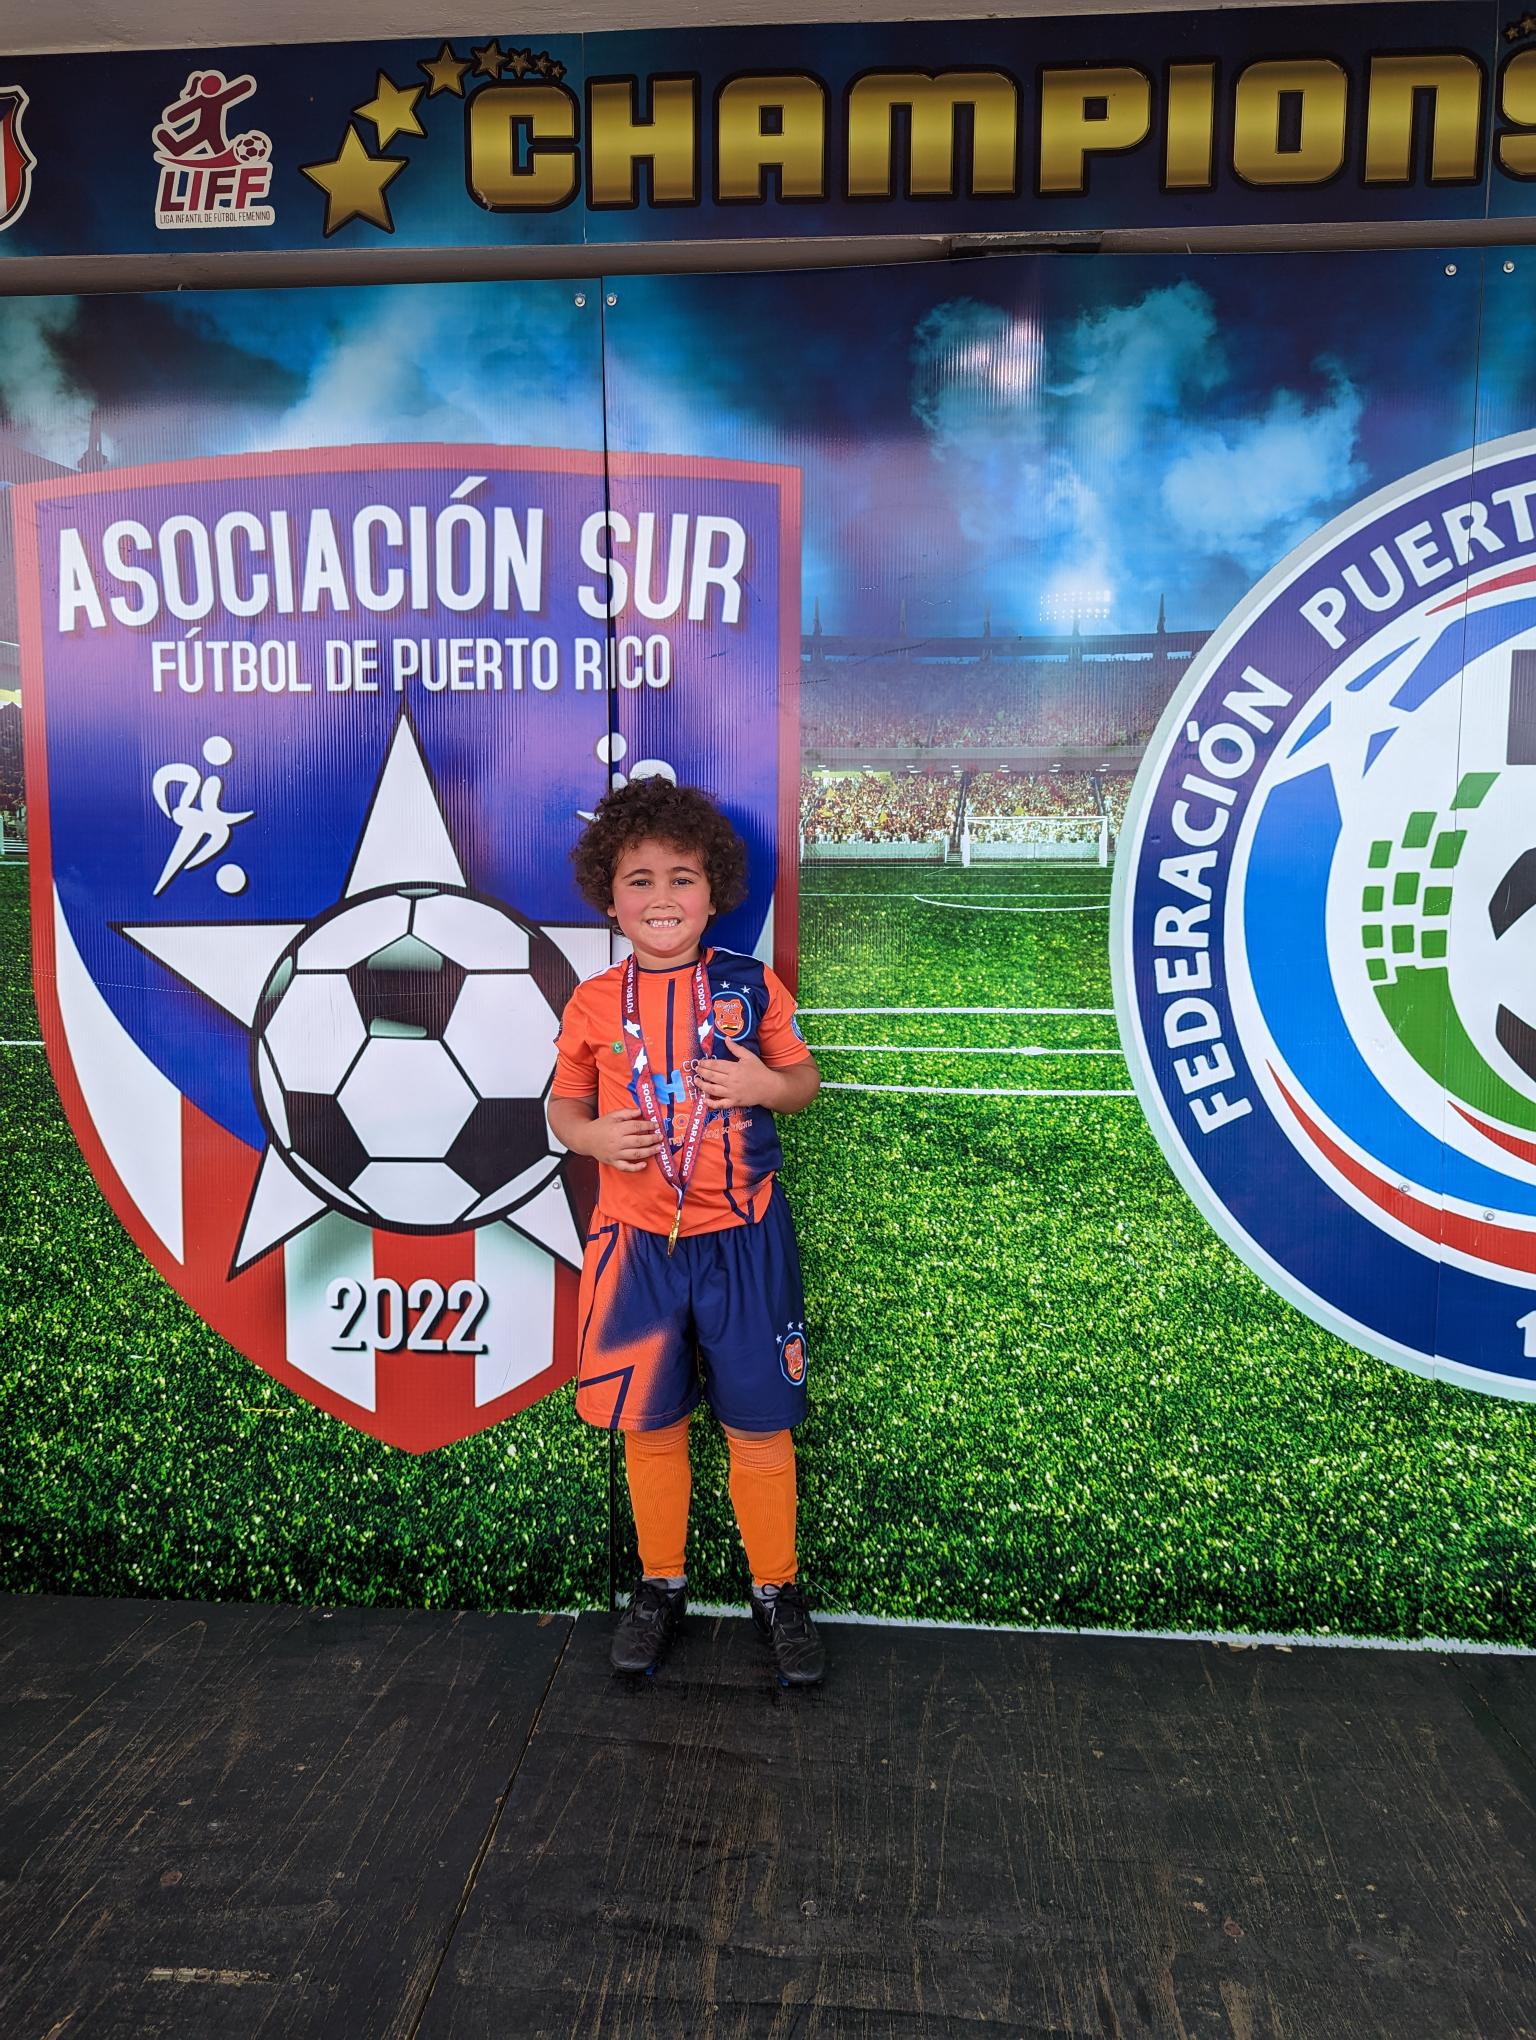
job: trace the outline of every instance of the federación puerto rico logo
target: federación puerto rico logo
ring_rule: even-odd
[[[1161,724],[1138,779],[1117,864],[1113,957],[1122,1033],[1136,1085],[1161,1144],[1199,1208],[1256,1272],[1321,1323],[1401,1366],[1514,1398],[1536,1398],[1536,433],[1487,445],[1402,479],[1312,537],[1255,589],[1203,650]]]

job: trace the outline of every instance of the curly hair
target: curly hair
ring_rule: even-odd
[[[708,878],[714,914],[728,913],[742,902],[747,892],[746,848],[741,838],[708,794],[658,776],[636,779],[604,796],[571,854],[577,884],[585,900],[604,912],[613,902],[613,877],[624,851],[649,838],[697,856]]]

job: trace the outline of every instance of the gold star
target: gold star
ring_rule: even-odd
[[[519,82],[531,67],[531,52],[526,49],[520,49],[511,54],[507,62],[507,67]]]
[[[445,40],[436,58],[431,60],[418,60],[418,67],[424,70],[431,81],[428,91],[429,98],[445,91],[463,97],[463,75],[469,68],[469,60],[458,60],[450,43]]]
[[[425,88],[413,86],[404,88],[398,87],[384,73],[378,72],[376,80],[376,97],[353,110],[359,117],[373,122],[377,131],[377,146],[382,150],[400,133],[422,137],[425,132],[413,108]]]
[[[536,68],[543,74],[547,76],[552,60],[547,51],[541,51],[535,61]]]
[[[357,216],[392,234],[394,226],[384,189],[407,164],[407,158],[371,157],[351,123],[335,159],[300,166],[303,174],[327,193],[327,209],[324,231],[326,238]]]
[[[558,82],[566,75],[566,68],[562,62],[552,59],[547,66],[547,76],[552,80]]]
[[[493,39],[485,45],[471,49],[474,60],[474,75],[495,79],[499,78],[504,55],[497,40]]]

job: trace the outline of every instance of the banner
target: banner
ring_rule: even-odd
[[[835,271],[0,303],[0,468],[18,552],[0,563],[0,1071],[13,1136],[0,1197],[5,1583],[12,1588],[494,1607],[600,1605],[633,1562],[617,1457],[572,1415],[565,1309],[584,1184],[539,1130],[553,1013],[576,974],[612,952],[567,872],[580,819],[617,775],[668,770],[710,788],[748,838],[754,892],[720,936],[791,971],[824,1089],[781,1133],[807,1291],[800,1558],[821,1604],[903,1619],[1536,1640],[1533,1193],[1536,1177],[1529,816],[1536,496],[1528,354],[1536,267],[1520,249],[1007,261]],[[690,1586],[707,1601],[745,1593],[718,1430],[697,1418]]]
[[[1495,0],[1408,4],[849,26],[616,32],[528,41],[502,33],[388,42],[17,58],[0,66],[0,256],[377,247],[450,248],[877,234],[1044,236],[1135,228],[1524,217],[1536,168],[1536,16]]]

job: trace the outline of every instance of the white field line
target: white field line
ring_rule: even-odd
[[[1000,898],[1015,899],[1059,899],[1088,896],[1086,887],[1080,894],[1076,888],[1058,890],[1030,891],[980,889],[935,895],[919,895],[907,892],[851,891],[813,891],[801,889],[799,899],[858,899],[868,901],[893,900],[959,900]],[[1109,896],[1106,891],[1103,898],[1107,901]]]
[[[1114,1008],[1104,1008],[935,1006],[915,1007],[841,1007],[800,1005],[797,1011],[806,1015],[860,1017],[944,1015],[983,1016],[987,1015],[1043,1017],[1114,1017]]]
[[[940,898],[915,894],[910,897],[917,903],[929,904],[946,910],[984,912],[1004,914],[1037,914],[1107,912],[1110,904],[1108,899],[1093,903],[1046,906],[999,906],[974,903],[952,898]]]
[[[1074,1046],[1057,1048],[1041,1045],[1003,1046],[968,1045],[951,1047],[881,1043],[876,1044],[815,1042],[812,1046],[814,1053],[847,1053],[911,1055],[968,1055],[1034,1057],[1079,1056],[1124,1056],[1119,1046],[1107,1048]]]
[[[896,1618],[816,1608],[816,1623],[904,1629],[932,1629],[984,1634],[1013,1634],[1052,1640],[1062,1638],[1098,1638],[1139,1642],[1166,1642],[1224,1645],[1236,1651],[1268,1647],[1286,1652],[1304,1649],[1349,1649],[1402,1652],[1426,1652],[1535,1658],[1532,1647],[1445,1638],[1399,1639],[1369,1635],[1311,1634],[1305,1632],[1138,1630],[1103,1627],[1067,1627],[1002,1623],[990,1624],[911,1617]],[[703,1618],[749,1618],[751,1609],[739,1604],[689,1603],[689,1613]],[[577,1619],[602,1619],[601,1611],[582,1611]]]
[[[822,1090],[917,1095],[958,1095],[984,1097],[1077,1098],[1131,1098],[1136,1095],[1132,1089],[1089,1089],[978,1087],[913,1084],[870,1084],[826,1080],[821,1086]]]
[[[0,1048],[40,1048],[45,1045],[41,1040],[25,1039],[0,1040]]]

